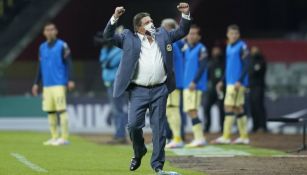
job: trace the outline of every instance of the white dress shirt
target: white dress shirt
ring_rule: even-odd
[[[160,84],[166,81],[167,76],[165,70],[162,55],[160,49],[156,41],[154,40],[150,43],[146,36],[139,33],[137,33],[137,34],[141,41],[141,50],[139,58],[137,67],[134,73],[134,76],[132,82],[133,82],[138,85],[147,86],[155,85]]]
[[[163,61],[162,55],[159,47],[154,38],[151,44],[146,36],[139,33],[137,33],[138,36],[141,41],[141,50],[138,61],[136,70],[135,71],[133,77],[132,82],[138,85],[145,86],[150,86],[160,84],[165,82],[167,78]],[[118,20],[118,17],[117,19],[113,16],[112,16],[110,22],[111,20],[111,25],[115,24]],[[188,20],[190,20],[190,14],[186,15],[182,13],[182,17]]]

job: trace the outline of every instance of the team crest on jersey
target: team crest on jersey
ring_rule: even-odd
[[[167,44],[166,48],[168,52],[169,50],[169,52],[172,51],[172,45],[171,44]]]

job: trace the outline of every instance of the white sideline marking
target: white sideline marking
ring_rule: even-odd
[[[18,160],[20,162],[29,168],[37,172],[41,172],[45,173],[49,172],[47,170],[35,164],[30,161],[24,156],[20,154],[16,153],[11,153],[11,157],[12,156]]]
[[[274,155],[271,157],[285,158],[307,158],[307,155]]]
[[[189,156],[193,156],[197,157],[201,156],[214,157],[219,157],[217,156],[223,157],[242,156],[251,156],[251,154],[247,152],[233,149],[226,149],[214,146],[207,146],[203,148],[184,149],[186,148],[180,149],[172,149],[171,151],[177,155]]]
[[[237,157],[239,156],[233,155],[197,155],[193,157],[199,157],[214,158],[226,158]]]

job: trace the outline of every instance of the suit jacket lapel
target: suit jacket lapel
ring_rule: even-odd
[[[162,34],[160,31],[156,33],[155,39],[158,45],[162,55],[164,63],[166,64],[166,55],[165,50],[164,46],[165,47]]]
[[[132,36],[134,36],[133,39],[133,44],[132,48],[134,51],[134,60],[135,58],[136,62],[139,57],[141,49],[141,41],[136,33]]]

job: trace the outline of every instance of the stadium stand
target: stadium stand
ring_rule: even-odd
[[[8,64],[17,58],[17,57],[24,47],[28,45],[32,41],[33,37],[39,34],[41,30],[40,29],[44,22],[53,18],[61,8],[67,1],[66,0],[62,1],[56,0],[46,0],[42,1],[38,0],[27,0],[27,5],[23,6],[22,9],[17,11],[11,15],[7,14],[11,19],[6,21],[5,27],[0,31],[0,60],[2,61],[2,65],[4,64]],[[16,4],[16,8],[18,7]]]
[[[8,23],[10,23],[11,20],[24,8],[29,4],[30,0],[0,0],[0,31],[4,29]]]

